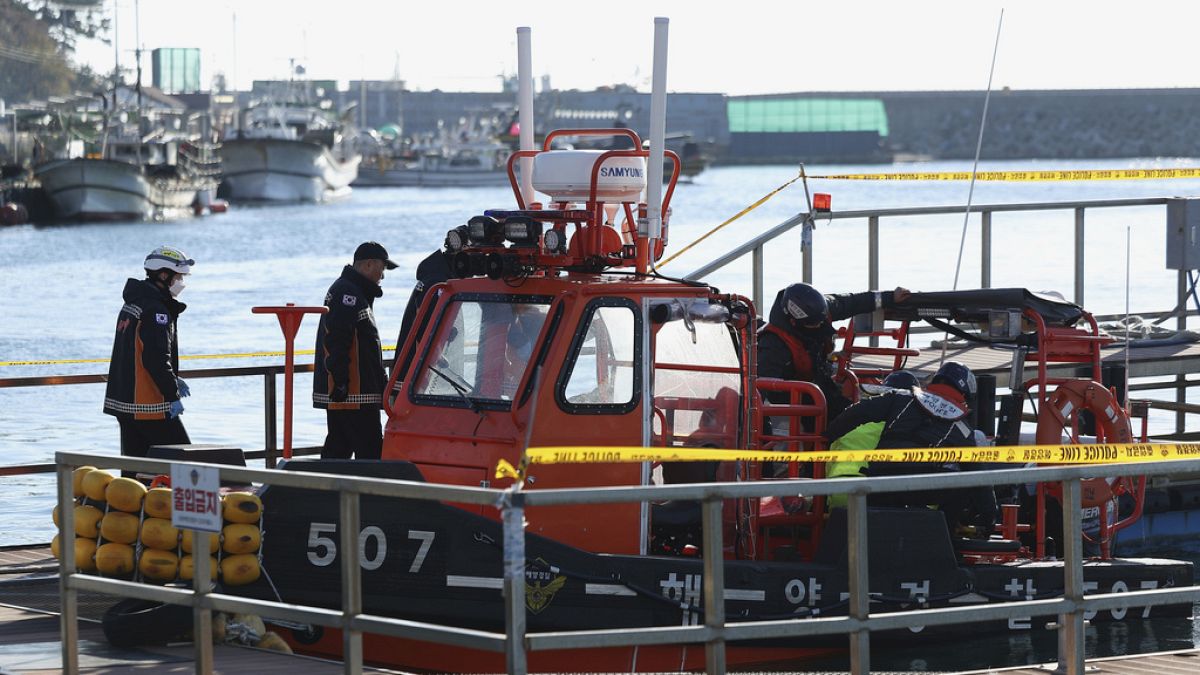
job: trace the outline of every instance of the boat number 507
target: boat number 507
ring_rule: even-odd
[[[310,523],[307,555],[309,562],[316,566],[330,566],[337,558],[336,523]],[[374,525],[365,527],[360,531],[358,539],[358,557],[362,568],[369,571],[376,570],[382,566],[387,556],[387,542],[385,532],[380,528]],[[410,574],[419,572],[434,541],[435,533],[431,531],[407,530],[408,539],[421,542],[409,568]],[[375,540],[375,551],[372,557],[367,557],[367,541]]]

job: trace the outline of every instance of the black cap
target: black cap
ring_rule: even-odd
[[[387,270],[397,269],[398,265],[389,259],[386,249],[379,243],[372,241],[368,241],[359,245],[355,251],[353,259],[356,262],[360,260],[383,260]]]

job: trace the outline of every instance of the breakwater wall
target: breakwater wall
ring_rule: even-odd
[[[1124,157],[1200,157],[1200,89],[992,91],[981,156],[994,159],[1039,158],[1054,159]],[[890,151],[942,159],[968,159],[974,156],[985,92],[888,92],[856,94],[852,96],[882,99],[887,113],[890,132],[884,142]]]

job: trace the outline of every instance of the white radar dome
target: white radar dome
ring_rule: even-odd
[[[598,150],[557,150],[542,152],[535,156],[532,177],[533,186],[537,191],[549,195],[552,201],[584,201],[588,199],[593,166],[604,151]],[[637,201],[646,185],[646,168],[644,159],[640,157],[610,157],[604,161],[600,168],[597,180],[597,200],[602,201]]]

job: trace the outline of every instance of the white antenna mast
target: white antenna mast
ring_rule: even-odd
[[[535,135],[533,109],[533,85],[531,43],[531,29],[527,27],[517,27],[518,47],[518,103],[519,145],[521,151],[530,151],[534,149]],[[535,197],[532,181],[532,158],[524,157],[519,160],[519,184],[521,196],[525,208],[529,208]]]

